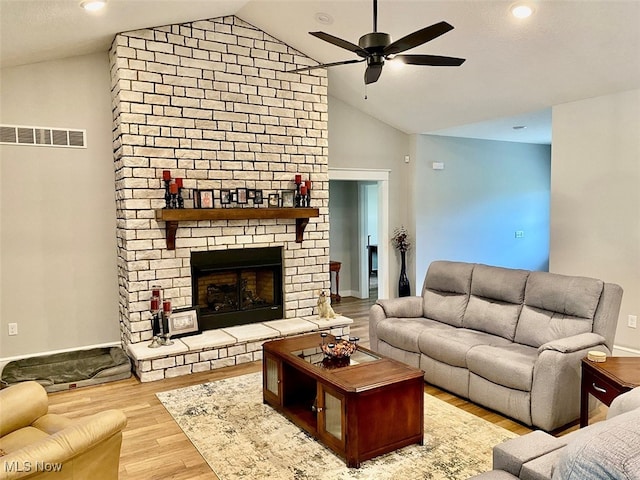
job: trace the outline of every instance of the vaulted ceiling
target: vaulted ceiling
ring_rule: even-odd
[[[529,2],[534,8],[534,15],[521,21],[509,13],[514,1],[454,0],[379,0],[378,5],[378,29],[397,39],[420,28],[444,20],[456,27],[452,31],[407,53],[446,55],[468,59],[461,67],[424,67],[407,65],[395,70],[387,63],[378,82],[365,88],[363,80],[364,63],[329,68],[329,94],[407,133],[433,133],[538,143],[550,143],[550,106],[563,103],[633,89],[640,88],[640,0],[616,1],[584,1],[538,0]],[[315,1],[311,0],[110,0],[102,11],[90,15],[79,7],[80,0],[0,0],[0,66],[8,67],[107,50],[117,32],[229,15],[237,16],[322,63],[353,59],[355,55],[311,36],[307,32],[320,30],[356,43],[361,35],[372,31],[372,0]],[[527,125],[526,129],[513,130],[515,125]],[[318,14],[322,14],[326,24],[317,20]]]

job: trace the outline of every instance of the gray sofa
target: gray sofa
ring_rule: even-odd
[[[608,411],[606,421],[596,423],[558,438],[541,431],[536,431],[520,437],[506,441],[493,448],[493,470],[473,477],[474,480],[549,480],[635,479],[640,479],[640,387],[615,398]]]
[[[570,423],[579,417],[580,391],[580,360],[592,349],[611,355],[622,295],[620,286],[596,279],[459,262],[437,261],[431,264],[425,278],[422,295],[377,301],[371,308],[369,317],[370,345],[373,350],[423,370],[425,381],[531,426],[550,431]]]

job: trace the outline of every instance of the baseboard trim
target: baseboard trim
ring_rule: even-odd
[[[81,350],[85,350],[95,348],[113,347],[118,346],[122,346],[121,342],[111,342],[107,343],[92,345],[70,348],[51,351],[34,353],[23,355],[16,356],[12,357],[0,358],[0,373],[6,364],[12,361],[42,356],[52,354],[64,353],[74,351]]]
[[[640,356],[640,350],[634,349],[628,347],[618,346],[614,344],[613,349],[613,355],[616,356]]]

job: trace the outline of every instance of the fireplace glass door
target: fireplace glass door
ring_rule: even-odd
[[[202,330],[220,328],[283,318],[282,287],[282,261],[280,248],[262,248],[192,253],[192,279],[194,304],[200,306]]]

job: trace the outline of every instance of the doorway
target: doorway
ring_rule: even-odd
[[[378,298],[389,298],[388,242],[379,240],[389,238],[388,225],[388,170],[371,170],[329,169],[330,187],[330,250],[331,260],[342,262],[340,295],[355,296],[359,298],[369,298],[370,294]],[[343,284],[346,288],[343,294]]]

